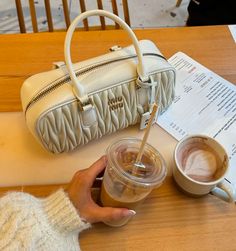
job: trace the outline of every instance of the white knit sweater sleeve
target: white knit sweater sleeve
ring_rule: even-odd
[[[87,228],[91,225],[80,218],[78,213],[63,190],[59,190],[48,197],[43,199],[36,198],[26,193],[16,192],[10,193],[0,199],[0,250],[9,251],[25,250],[36,251],[68,251],[80,250],[78,239],[78,233]]]

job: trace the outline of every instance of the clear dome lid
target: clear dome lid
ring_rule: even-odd
[[[130,181],[136,185],[140,186],[149,187],[156,187],[161,185],[167,174],[166,164],[163,158],[159,152],[155,148],[150,145],[146,143],[144,148],[144,152],[142,156],[141,163],[136,163],[136,159],[141,145],[141,140],[134,138],[125,138],[115,142],[108,147],[107,152],[108,161],[110,165],[119,176]]]

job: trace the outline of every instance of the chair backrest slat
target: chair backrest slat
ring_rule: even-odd
[[[69,13],[68,4],[67,0],[62,0],[64,15],[65,21],[67,29],[69,28],[70,24],[70,18]]]
[[[53,32],[54,28],[53,29],[53,24],[51,11],[50,4],[50,0],[44,0],[45,5],[45,9],[47,18],[48,28],[50,32]]]
[[[130,20],[129,13],[128,0],[122,0],[124,13],[125,22],[130,26]]]
[[[33,26],[33,30],[36,34],[38,32],[38,28],[37,21],[36,12],[34,2],[34,0],[29,0],[29,4],[31,16],[32,26]]]
[[[100,17],[101,29],[104,30],[106,29],[105,18],[101,16],[100,15],[99,19]],[[103,7],[102,0],[97,0],[98,9],[99,9],[103,10]]]
[[[114,14],[118,16],[118,11],[117,4],[116,0],[113,0],[111,1],[112,5],[112,9]],[[115,28],[117,29],[121,28],[119,26],[119,24],[115,23]]]
[[[20,30],[21,33],[26,33],[26,31],[24,19],[22,7],[21,2],[21,0],[15,0],[16,7],[18,19]]]
[[[86,6],[84,0],[80,0],[80,4],[81,12],[82,13],[86,11]],[[84,28],[87,32],[89,30],[88,19],[85,19],[83,20]]]

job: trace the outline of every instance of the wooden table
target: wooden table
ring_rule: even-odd
[[[64,61],[63,46],[65,36],[64,32],[57,33],[22,34],[18,34],[0,35],[0,111],[19,111],[21,108],[19,97],[19,91],[23,81],[28,77],[34,74],[51,69],[53,61]],[[171,28],[152,30],[140,30],[134,31],[139,39],[149,39],[156,43],[164,55],[168,58],[178,51],[182,51],[231,82],[236,82],[236,72],[235,68],[236,60],[236,46],[232,38],[227,26],[214,26],[216,27],[186,28],[188,27],[176,28]],[[107,52],[110,47],[114,45],[127,46],[130,42],[126,34],[121,30],[109,31],[79,32],[74,35],[74,41],[72,45],[73,61],[75,62],[93,57]]]
[[[185,196],[176,187],[170,175],[159,189],[154,190],[145,203],[139,209],[134,219],[127,226],[120,228],[110,228],[102,224],[95,224],[93,228],[81,234],[80,241],[82,250],[110,250],[114,251],[133,250],[211,250],[236,250],[235,236],[236,232],[236,214],[235,205],[229,204],[211,195],[196,199]],[[11,113],[21,117],[21,109],[19,93],[22,82],[31,75],[51,68],[52,62],[63,60],[63,45],[65,33],[50,33],[10,35],[0,35],[0,111],[10,113],[0,113],[2,119],[1,124],[7,125],[9,118],[9,135],[15,123],[11,123]],[[214,26],[216,27],[172,28],[149,30],[139,30],[135,31],[139,39],[149,39],[154,41],[167,58],[178,51],[182,51],[231,82],[236,84],[236,45],[233,40],[227,26]],[[77,32],[74,37],[73,50],[73,60],[77,61],[92,57],[107,52],[108,48],[115,44],[123,46],[130,44],[124,31],[111,31]],[[38,186],[2,187],[0,193],[11,190],[23,190],[38,196],[45,196],[57,189],[60,185],[42,185],[52,181],[49,177],[55,177],[56,183],[67,183],[75,169],[68,168],[69,175],[63,180],[64,173],[62,167],[58,167],[61,173],[56,173],[56,167],[49,169],[50,165],[53,165],[53,157],[40,152],[36,145],[34,149],[44,161],[43,165],[47,166],[47,172],[40,174],[38,171],[39,183],[33,178],[33,174],[26,172],[32,170],[21,167],[26,173],[19,174],[19,183],[17,177],[9,181],[10,185],[43,184]],[[169,175],[173,165],[172,154],[176,141],[160,128],[155,127],[150,138],[151,143],[158,148],[166,159],[169,167]],[[0,136],[0,170],[4,169],[4,174],[0,180],[2,185],[7,176],[12,176],[20,164],[14,157],[22,154],[10,144],[7,153],[12,155],[8,163],[14,162],[14,170],[9,167],[5,170],[1,160],[6,161],[4,149],[6,137],[4,131]],[[103,147],[109,143],[113,138],[131,133],[142,137],[142,133],[138,131],[136,127],[105,138],[98,142]],[[92,157],[88,157],[88,161],[84,160],[88,154],[88,150],[100,148],[92,144],[79,152],[82,157],[75,154],[71,157],[73,160],[82,161],[84,165],[93,161]],[[21,118],[19,127],[21,127],[19,142],[24,139],[31,140],[27,135],[27,130],[23,125],[23,120]],[[32,164],[35,157],[32,152],[25,161]],[[59,162],[67,159],[70,164],[67,156],[61,156]],[[93,158],[97,158],[102,153],[98,151]],[[14,140],[15,136],[6,139]],[[30,163],[30,155],[33,159]]]

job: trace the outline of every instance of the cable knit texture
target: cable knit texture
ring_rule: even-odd
[[[63,190],[59,190],[50,196],[44,199],[39,199],[25,193],[18,192],[10,193],[0,199],[0,250],[9,251],[25,250],[30,251],[63,251],[67,250],[69,251],[80,250],[78,239],[79,232],[90,227],[90,224],[84,221],[79,217],[78,213]]]

